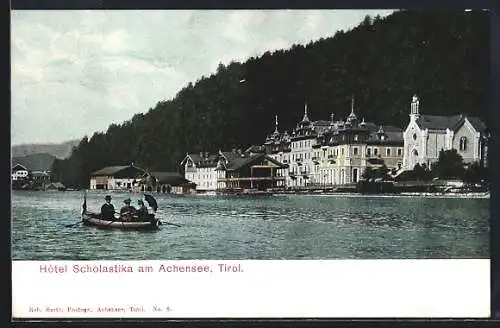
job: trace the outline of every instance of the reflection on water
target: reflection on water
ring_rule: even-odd
[[[149,232],[106,230],[78,225],[71,227],[64,226],[79,221],[83,194],[79,192],[14,192],[12,198],[12,257],[17,260],[88,259],[101,260],[208,259],[284,259],[445,258],[489,258],[489,199],[460,199],[360,196],[339,196],[323,197],[290,195],[278,197],[158,196],[159,209],[157,213],[162,219],[182,226],[163,225],[159,231]],[[104,193],[87,192],[87,208],[97,210],[103,202]],[[112,193],[116,209],[126,197],[138,198],[140,194]]]

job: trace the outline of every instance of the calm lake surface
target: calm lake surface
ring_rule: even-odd
[[[339,195],[317,196],[295,195],[248,197],[238,196],[227,197],[215,196],[183,196],[155,195],[159,205],[157,216],[182,226],[162,225],[158,231],[150,232],[107,230],[79,225],[71,227],[64,226],[79,221],[84,192],[44,192],[14,191],[12,195],[12,260],[143,260],[222,259],[227,260],[250,259],[385,259],[426,258],[489,258],[489,199],[426,198],[422,197]],[[105,192],[87,192],[87,205],[89,210],[98,210],[104,201]],[[118,210],[124,199],[131,196],[134,204],[142,195],[112,192],[113,203]]]

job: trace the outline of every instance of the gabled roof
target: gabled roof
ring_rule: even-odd
[[[91,173],[91,175],[112,175],[117,173],[125,169],[131,167],[129,166],[108,166],[96,171]]]
[[[12,168],[13,171],[25,170],[28,171],[28,169],[24,166],[18,163],[16,163]]]
[[[480,118],[474,117],[466,117],[466,118],[476,130],[477,131],[481,133],[484,133],[486,129],[486,126]]]
[[[416,122],[421,129],[444,130],[448,129],[452,130],[460,121],[464,117],[461,115],[447,116],[425,115],[421,115],[417,118]]]
[[[224,168],[229,171],[237,170],[259,159],[265,159],[281,167],[285,167],[287,166],[275,160],[269,156],[265,154],[259,153],[261,154],[254,154],[242,153],[242,154],[230,152],[222,152],[223,157],[227,159],[228,163],[224,165]]]
[[[133,165],[128,165],[126,166],[111,166],[105,167],[101,169],[91,173],[92,176],[113,176],[117,174],[126,169],[130,169],[131,168],[135,169],[139,171],[145,171]]]
[[[194,154],[187,154],[186,156],[181,163],[182,166],[187,159],[188,158],[190,158],[197,167],[215,167],[217,166],[218,156],[217,154],[210,154],[207,156],[200,156],[200,154],[196,154],[192,153]]]
[[[159,183],[164,184],[176,185],[187,184],[191,183],[189,180],[185,179],[181,173],[177,172],[150,172],[150,175],[157,179]]]
[[[417,123],[421,129],[425,129],[444,130],[449,129],[455,132],[464,122],[467,119],[473,127],[475,129],[482,134],[486,130],[486,126],[480,118],[476,117],[472,117],[461,114],[460,115],[446,116],[426,115],[422,115],[417,119]]]

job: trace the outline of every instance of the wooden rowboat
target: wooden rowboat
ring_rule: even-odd
[[[83,212],[82,215],[82,221],[84,225],[93,226],[103,228],[117,229],[130,230],[154,230],[158,229],[161,224],[159,219],[155,218],[154,214],[149,214],[149,219],[146,221],[127,221],[120,218],[113,220],[109,220],[101,219],[99,214],[90,212]]]

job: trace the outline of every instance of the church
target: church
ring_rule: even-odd
[[[420,101],[415,94],[412,98],[410,112],[410,120],[403,134],[404,144],[404,153],[402,170],[413,170],[416,164],[425,164],[428,168],[432,169],[433,164],[437,162],[439,158],[439,154],[441,150],[447,150],[456,149],[459,155],[461,155],[465,164],[470,164],[476,162],[486,167],[487,149],[487,138],[486,127],[480,118],[463,115],[446,116],[426,115],[420,114]]]

